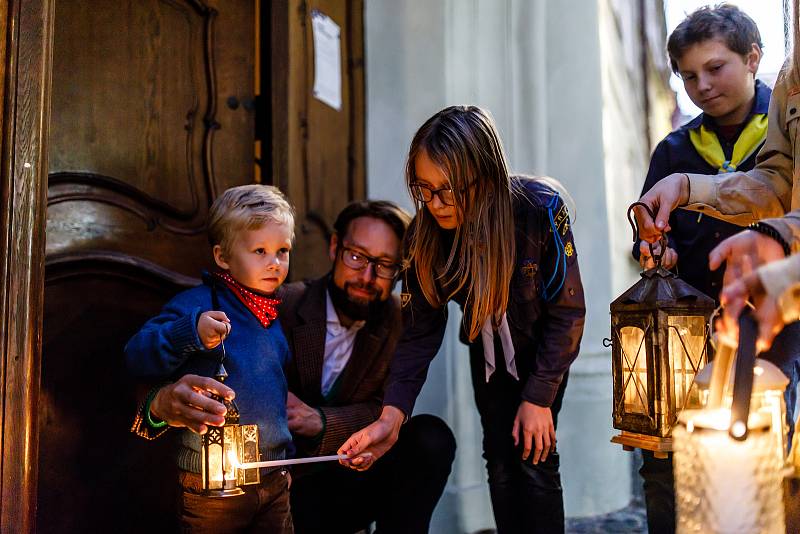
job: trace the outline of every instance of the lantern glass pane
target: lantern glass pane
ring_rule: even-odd
[[[222,489],[223,485],[223,453],[221,444],[214,443],[208,445],[208,485],[209,489]]]
[[[237,426],[235,425],[224,427],[225,434],[224,437],[224,448],[225,452],[224,459],[224,476],[226,481],[236,481],[236,469],[239,464],[237,446]]]
[[[668,316],[668,351],[673,377],[673,387],[676,412],[681,410],[684,406],[686,399],[695,376],[702,366],[705,355],[706,331],[705,317],[700,316]]]
[[[648,416],[647,389],[647,364],[645,334],[643,330],[634,326],[626,326],[620,329],[620,336],[622,348],[622,375],[624,391],[624,404],[626,413],[640,413]]]
[[[240,427],[241,433],[241,445],[240,454],[242,463],[259,462],[258,435],[258,430],[257,425],[243,425]],[[251,469],[242,469],[239,474],[242,484],[252,484],[260,482],[259,469],[255,468]]]

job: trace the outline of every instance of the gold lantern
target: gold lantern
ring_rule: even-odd
[[[732,350],[719,350],[720,358],[714,362],[716,369],[704,370],[697,379],[706,408],[684,410],[674,433],[675,444],[674,463],[676,497],[677,533],[722,532],[782,534],[786,532],[783,496],[783,485],[786,451],[783,392],[788,381],[776,367],[768,362],[755,360],[755,343],[757,328],[754,320],[746,314],[740,318],[740,342],[735,357]],[[729,387],[730,362],[735,359],[733,387]]]
[[[260,483],[259,469],[240,469],[241,464],[259,461],[257,425],[239,425],[240,414],[235,403],[216,395],[211,395],[214,399],[224,404],[227,410],[224,425],[220,427],[210,426],[202,438],[201,457],[201,469],[204,494],[213,497],[226,497],[244,494],[241,486]],[[215,378],[223,383],[228,376],[221,362]]]
[[[625,449],[641,448],[653,451],[657,457],[664,457],[672,448],[671,432],[685,403],[695,376],[708,360],[710,347],[708,324],[715,307],[714,301],[660,266],[660,254],[652,254],[657,266],[641,273],[641,279],[610,304],[613,387],[613,427],[623,432],[612,438],[613,442],[622,444]],[[628,216],[634,231],[634,241],[638,233],[631,217],[631,210],[642,203],[636,203],[628,209]],[[665,250],[667,244],[662,238],[661,251]]]

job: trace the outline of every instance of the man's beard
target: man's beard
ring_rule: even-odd
[[[380,290],[372,284],[350,283],[346,281],[344,289],[338,287],[334,282],[332,275],[329,279],[328,290],[333,304],[338,313],[342,314],[355,321],[364,321],[373,316],[378,317],[383,311],[386,302],[380,300]],[[370,292],[374,295],[373,299],[367,302],[353,299],[347,292],[347,287],[357,288]]]

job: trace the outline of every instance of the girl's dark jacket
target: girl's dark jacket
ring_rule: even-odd
[[[513,177],[512,186],[517,193],[514,197],[516,256],[507,309],[507,316],[515,351],[515,358],[520,380],[525,381],[520,398],[540,406],[549,407],[567,370],[578,354],[584,323],[585,310],[584,297],[570,221],[566,207],[557,192],[545,182],[534,178]],[[401,296],[405,329],[397,347],[390,371],[384,403],[398,408],[410,417],[416,399],[425,381],[430,363],[441,346],[447,322],[447,307],[434,307],[428,303],[419,285],[413,262],[403,274],[403,290]],[[463,290],[453,298],[464,309],[465,294]],[[502,353],[496,355],[497,366],[504,365],[504,359]],[[482,343],[479,335],[472,343]]]

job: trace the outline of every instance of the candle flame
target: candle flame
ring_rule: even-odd
[[[236,452],[233,448],[229,448],[227,452],[227,460],[230,467],[234,468],[240,468],[241,464],[238,459]]]

